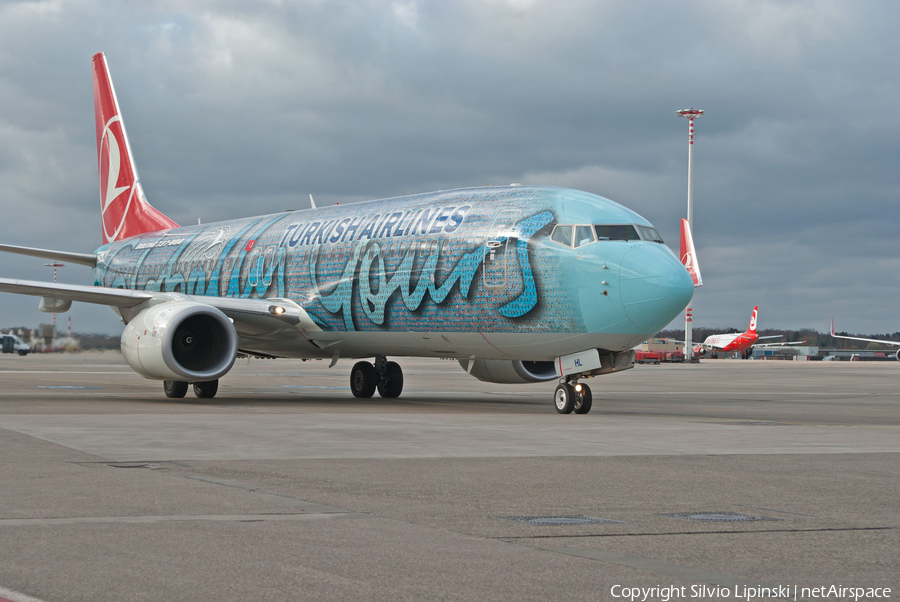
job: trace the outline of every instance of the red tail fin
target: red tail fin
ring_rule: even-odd
[[[178,227],[176,223],[148,204],[144,195],[134,163],[104,54],[100,53],[93,56],[93,79],[101,206],[102,235],[104,244],[143,233]]]
[[[681,219],[681,242],[680,247],[681,261],[691,276],[695,287],[702,287],[702,278],[697,260],[697,256],[692,237],[690,225],[687,219]]]
[[[752,312],[747,332],[756,334],[757,329],[757,324],[758,306],[755,306]]]

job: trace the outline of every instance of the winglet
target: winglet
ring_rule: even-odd
[[[830,333],[833,338],[835,336],[835,332],[834,327],[833,317],[831,317],[831,331]]]
[[[104,54],[99,52],[92,58],[94,100],[101,206],[102,238],[104,244],[140,234],[178,227],[176,223],[151,206],[145,198],[134,162]]]
[[[681,236],[680,253],[681,261],[691,276],[695,287],[700,287],[703,285],[702,278],[692,237],[690,225],[687,219],[681,219]]]

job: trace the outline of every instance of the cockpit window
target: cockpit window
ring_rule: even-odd
[[[633,225],[594,225],[598,239],[603,240],[641,240]]]
[[[595,242],[594,233],[592,227],[589,225],[575,225],[575,248],[580,247]]]
[[[651,227],[642,226],[638,226],[643,240],[659,243],[663,243],[663,240],[655,229]]]
[[[557,225],[552,234],[551,239],[556,242],[568,247],[571,247],[572,239],[572,225]]]
[[[609,224],[597,225],[559,224],[554,227],[550,239],[568,248],[578,248],[598,241],[637,241],[641,240],[659,243],[663,243],[662,239],[655,229],[647,226],[627,224]]]

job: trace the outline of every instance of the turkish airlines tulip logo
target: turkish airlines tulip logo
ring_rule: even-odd
[[[693,252],[689,251],[685,253],[681,259],[681,261],[685,268],[693,275],[695,270],[694,266],[695,262],[694,256]]]
[[[694,285],[700,284],[699,273],[696,264],[695,256],[693,251],[688,251],[682,256],[681,261],[693,280]]]
[[[127,152],[124,133],[120,116],[116,115],[107,122],[101,140],[100,160],[101,218],[105,243],[116,240],[126,223],[137,186],[134,173]]]

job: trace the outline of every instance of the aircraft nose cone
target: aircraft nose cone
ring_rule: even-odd
[[[620,289],[624,310],[629,320],[639,329],[649,335],[656,333],[665,326],[683,310],[691,300],[694,289],[692,279],[685,268],[668,248],[657,244],[638,244],[623,257],[620,266]]]

